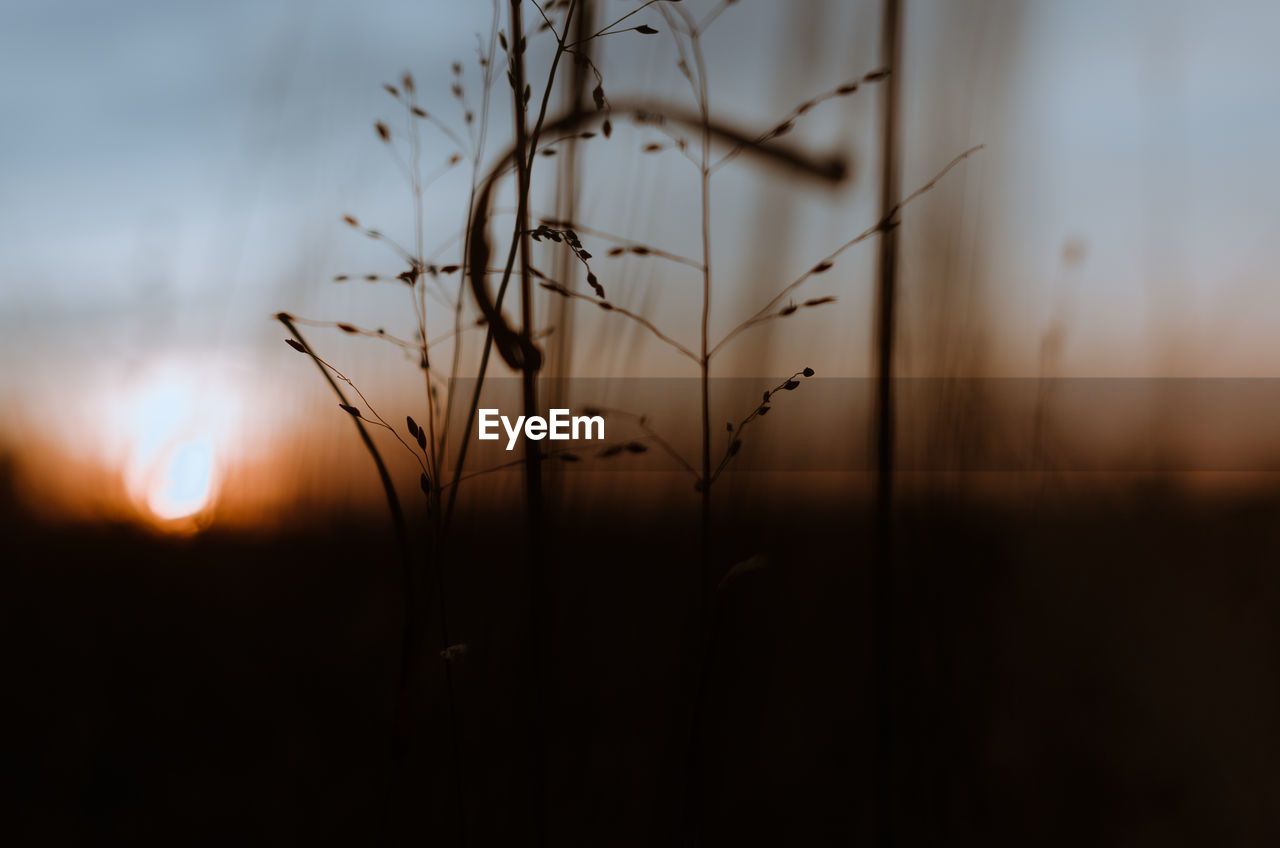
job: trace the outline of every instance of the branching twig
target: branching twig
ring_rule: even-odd
[[[858,80],[847,83],[809,99],[795,108],[772,128],[755,139],[755,143],[761,144],[790,132],[796,120],[814,107],[827,100],[851,95],[859,90],[860,85],[879,82],[887,78],[887,72],[880,70],[867,73]],[[733,148],[710,167],[713,174],[734,159],[743,151],[744,147],[740,145]]]
[[[976,145],[956,157],[929,181],[894,206],[886,216],[869,228],[845,243],[784,288],[751,317],[734,328],[712,348],[709,355],[713,356],[738,334],[755,325],[789,294],[813,276],[825,272],[843,252],[888,228],[896,225],[896,216],[905,206],[934,187],[947,173],[972,154],[983,149],[984,145]]]
[[[696,354],[660,330],[650,321],[635,313],[604,300],[599,300],[591,296],[570,290],[556,283],[544,280],[538,284],[543,288],[565,297],[579,299],[595,304],[601,308],[622,315],[643,326],[647,329],[656,337],[696,363],[700,361]]]
[[[730,440],[723,457],[711,478],[711,483],[715,482],[740,450],[742,443],[742,434],[745,427],[753,421],[769,412],[772,408],[769,404],[776,392],[793,390],[800,385],[798,378],[810,378],[816,373],[809,367],[795,373],[772,389],[764,392],[762,402],[735,427],[731,423],[727,426],[730,433]]]

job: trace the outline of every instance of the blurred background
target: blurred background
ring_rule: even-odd
[[[356,841],[381,819],[398,590],[382,491],[349,417],[274,316],[290,312],[316,351],[355,383],[389,422],[427,416],[416,353],[332,326],[337,321],[413,340],[418,318],[394,247],[415,243],[405,107],[383,89],[411,73],[421,109],[424,254],[440,267],[459,263],[476,147],[494,5],[440,0],[45,3],[0,3],[0,505],[5,506],[7,622],[27,735],[13,760],[14,830],[32,845],[173,837],[198,820],[211,841],[254,828],[280,842]],[[1264,844],[1280,836],[1274,578],[1280,298],[1274,279],[1280,103],[1274,45],[1280,6],[1267,0],[905,0],[900,81],[901,189],[914,192],[969,147],[985,145],[902,210],[897,376],[930,381],[900,420],[902,560],[912,563],[904,726],[913,728],[903,844]],[[725,567],[765,555],[767,576],[735,587],[717,643],[727,658],[708,695],[723,712],[708,755],[707,827],[717,838],[833,845],[868,837],[866,591],[876,238],[844,251],[793,296],[837,300],[742,332],[717,355],[715,429],[749,411],[759,392],[807,366],[818,372],[758,427],[717,502]],[[591,527],[564,569],[560,718],[568,752],[552,766],[562,844],[657,844],[675,816],[671,669],[687,651],[665,600],[681,587],[698,500],[680,468],[654,455],[555,479],[553,502]],[[785,141],[812,156],[842,155],[852,167],[840,185],[811,184],[739,156],[713,176],[711,338],[723,338],[780,290],[879,220],[882,84],[869,81],[798,116]],[[613,133],[577,144],[575,221],[608,298],[696,348],[701,276],[688,265],[610,248],[640,243],[686,258],[702,255],[697,169],[662,130],[615,113]],[[718,15],[703,37],[713,115],[753,136],[769,131],[801,104],[880,69],[881,3],[870,0],[683,0],[695,18]],[[478,658],[462,678],[475,844],[523,833],[510,799],[521,777],[506,748],[520,694],[499,681],[518,664],[520,591],[501,582],[520,545],[484,522],[521,495],[515,471],[462,487],[457,617]],[[563,398],[643,412],[686,457],[696,454],[696,366],[632,321],[540,290],[536,320]],[[602,38],[593,55],[609,100],[694,103],[666,17],[653,5],[628,21],[660,30]],[[485,336],[459,273],[441,273],[425,303],[433,356],[473,379]],[[512,111],[499,67],[479,166],[483,172],[510,145]],[[555,217],[561,155],[536,160],[534,218]],[[553,42],[526,3],[531,79],[545,81]],[[379,432],[403,497],[417,490],[418,465]],[[603,25],[642,4],[600,0],[594,14]],[[492,230],[503,249],[513,194],[505,187]],[[494,392],[512,390],[512,372],[494,358]],[[550,271],[559,246],[538,245],[536,263]],[[626,521],[643,504],[663,521]],[[459,297],[466,331],[451,338]],[[442,792],[439,773],[414,786]]]

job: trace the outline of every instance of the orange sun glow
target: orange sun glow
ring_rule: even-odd
[[[123,443],[123,479],[131,501],[151,520],[159,526],[186,529],[211,510],[216,500],[221,469],[224,460],[227,405],[215,386],[179,371],[162,371],[149,375],[138,383],[123,411],[118,427]]]

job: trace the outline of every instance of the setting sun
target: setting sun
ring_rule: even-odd
[[[225,447],[230,393],[221,392],[218,379],[197,379],[179,369],[161,369],[138,381],[116,425],[123,449],[121,474],[131,501],[146,517],[163,522],[175,522],[207,512],[215,502]]]
[[[208,440],[178,444],[162,462],[163,471],[151,484],[146,499],[146,506],[158,518],[170,520],[185,518],[198,513],[211,501],[214,461],[212,447]]]

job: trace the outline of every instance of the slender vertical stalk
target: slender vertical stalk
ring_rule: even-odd
[[[411,112],[408,117],[409,137],[411,146],[409,171],[413,197],[415,286],[418,296],[418,314],[421,366],[426,394],[427,418],[426,462],[431,481],[426,493],[428,534],[424,547],[424,567],[429,575],[427,592],[434,594],[438,606],[439,638],[442,657],[451,644],[440,542],[441,538],[440,486],[442,482],[439,469],[440,445],[436,423],[438,412],[431,372],[427,327],[426,280],[421,274],[426,264],[424,256],[424,193],[420,162],[421,140],[415,115]],[[458,837],[462,845],[467,844],[467,824],[460,723],[452,664],[446,659],[444,665],[445,698],[449,719],[449,738],[454,784]],[[416,108],[416,97],[410,79],[406,74],[405,94]],[[414,604],[421,604],[423,616],[431,614],[431,598],[420,602],[415,597]],[[458,350],[455,342],[453,358],[456,367]]]
[[[546,813],[539,781],[545,776],[539,673],[537,669],[540,660],[536,626],[533,621],[537,614],[536,584],[540,578],[537,545],[540,528],[540,463],[535,442],[526,439],[524,445],[527,534],[530,601],[529,605],[530,635],[528,670],[530,771],[529,780],[532,823],[532,845],[545,845]],[[516,151],[517,207],[513,237],[522,272],[520,283],[522,336],[527,336],[532,319],[532,294],[529,288],[528,200],[530,163],[526,153],[528,142],[523,45],[522,0],[509,0],[509,71],[512,85],[513,121]],[[525,416],[536,415],[534,375],[527,361],[521,364],[522,392]]]
[[[375,465],[386,497],[402,559],[402,572],[405,585],[399,693],[399,699],[405,698],[417,650],[417,622],[416,605],[418,593],[417,575],[412,562],[404,513],[388,469],[381,455],[360,418],[352,417],[356,428]],[[282,313],[276,316],[319,369],[343,406],[350,406],[346,396],[323,363],[289,317]]]
[[[526,439],[524,445],[528,532],[530,660],[529,665],[531,771],[530,778],[533,823],[531,843],[536,846],[546,845],[548,828],[546,796],[547,764],[544,691],[547,668],[543,656],[549,646],[552,620],[549,563],[542,550],[542,509],[541,450],[536,442]],[[521,306],[521,339],[523,350],[530,351],[535,327],[533,280],[530,257],[529,218],[530,177],[539,133],[545,119],[547,103],[553,89],[555,72],[564,49],[563,39],[559,42],[533,134],[528,131],[524,56],[525,40],[522,16],[522,0],[510,0],[511,71],[513,90],[517,185],[517,211],[514,237],[519,245]],[[527,356],[521,364],[524,413],[530,419],[538,414],[536,390],[539,360]],[[565,21],[566,34],[571,26],[575,4],[570,4]]]
[[[451,488],[449,500],[444,510],[444,524],[447,529],[453,514],[465,464],[471,432],[474,428],[481,393],[494,343],[494,329],[491,323],[487,329],[480,362],[463,432],[459,441],[458,454],[453,475],[454,484]],[[532,132],[528,137],[526,149],[517,148],[516,158],[523,156],[526,177],[531,170],[538,143],[545,120],[551,94],[560,60],[567,49],[563,38],[559,38],[557,48],[551,66],[538,117]],[[516,235],[512,241],[497,293],[494,299],[494,308],[500,312],[513,271],[522,237]],[[468,265],[473,254],[476,220],[472,219],[469,226],[470,231],[466,239]],[[577,5],[576,0],[571,0],[566,15],[566,30],[570,25]],[[526,202],[525,215],[527,219],[527,199],[522,191],[521,198]],[[475,206],[475,197],[470,205]]]
[[[894,631],[895,575],[892,545],[894,430],[893,357],[894,349],[898,237],[896,213],[898,190],[898,101],[900,89],[901,0],[884,0],[881,49],[883,66],[889,73],[884,94],[882,124],[881,237],[879,242],[875,340],[876,393],[875,413],[876,495],[876,553],[872,583],[873,625],[873,685],[875,732],[873,755],[873,796],[876,845],[885,848],[895,843],[894,789],[896,750],[894,714]]]
[[[696,71],[696,79],[689,69],[686,53],[680,47],[681,67],[693,87],[698,110],[701,141],[699,158],[702,256],[702,301],[700,323],[700,351],[699,355],[701,415],[701,454],[699,488],[701,497],[699,599],[700,615],[705,622],[709,611],[712,585],[711,562],[711,440],[709,387],[711,350],[709,342],[709,329],[712,285],[711,254],[710,180],[712,172],[711,154],[712,126],[709,113],[709,99],[706,64],[700,41],[701,30],[688,10],[679,9],[686,25],[689,47]],[[664,15],[674,26],[674,18],[664,10]]]
[[[413,113],[408,113],[408,122],[410,145],[410,174],[413,199],[414,227],[414,251],[413,256],[416,274],[413,280],[419,296],[418,315],[421,363],[426,394],[428,438],[426,452],[427,467],[436,485],[440,484],[438,468],[435,395],[431,381],[430,354],[427,335],[426,280],[421,277],[421,270],[425,267],[423,222],[424,214],[423,182],[420,164],[421,141],[417,121]],[[412,88],[408,86],[405,95],[415,107],[416,97]],[[406,76],[406,85],[412,80]]]
[[[710,159],[710,149],[713,131],[709,113],[709,98],[706,65],[700,39],[704,27],[735,0],[722,0],[721,4],[700,24],[687,9],[678,6],[676,10],[660,9],[672,31],[681,32],[676,16],[682,17],[689,45],[687,53],[681,40],[677,36],[676,45],[679,57],[678,67],[691,85],[698,108],[698,126],[701,138],[699,159],[702,251],[702,304],[700,326],[700,353],[697,358],[700,374],[701,426],[701,458],[698,485],[701,500],[699,585],[697,594],[699,622],[704,628],[710,614],[713,582],[711,568],[711,489],[712,483],[709,384],[712,349],[709,344],[709,326],[712,284],[711,264],[710,181],[713,169]],[[689,63],[690,55],[693,60],[693,69]]]
[[[572,35],[566,34],[569,42],[580,46],[575,48],[584,58],[574,63],[564,91],[568,113],[573,121],[580,122],[588,109],[591,74],[589,63],[592,47],[590,38],[595,17],[592,0],[580,0]],[[571,137],[560,145],[562,152],[559,157],[559,181],[556,200],[556,217],[562,221],[576,221],[576,212],[580,161],[578,140]],[[552,342],[551,373],[556,378],[567,378],[571,371],[574,305],[570,298],[560,298],[558,302],[555,324],[557,331]],[[577,267],[567,251],[559,251],[556,256],[554,278],[568,284]],[[557,383],[554,397],[549,398],[549,406],[566,407],[567,399],[563,383]]]
[[[517,188],[518,192],[515,237],[519,245],[521,312],[521,334],[527,342],[531,337],[534,323],[532,281],[530,257],[529,223],[530,161],[526,155],[519,155],[516,160]],[[514,130],[517,150],[524,151],[528,149],[527,111],[522,13],[522,0],[510,0],[510,25],[512,46],[510,67],[513,84]],[[536,540],[539,533],[541,500],[541,456],[539,446],[531,440],[525,440],[525,475],[531,554],[531,559],[536,559]],[[538,363],[526,360],[521,366],[524,413],[528,418],[537,415],[536,378]]]
[[[703,297],[701,319],[701,339],[700,358],[702,439],[701,464],[701,560],[701,602],[704,618],[708,610],[712,582],[710,540],[711,510],[711,440],[709,390],[710,367],[709,344],[709,320],[711,303],[710,168],[710,127],[706,92],[705,69],[702,63],[701,52],[697,51],[700,81],[700,111],[703,121],[701,163],[701,218],[703,253]]]
[[[711,127],[707,73],[698,24],[686,10],[680,9],[687,26],[697,78],[694,86],[700,122],[700,188],[702,255],[702,300],[699,359],[701,414],[700,498],[701,502],[699,584],[694,661],[695,686],[687,753],[683,818],[683,836],[688,841],[701,842],[704,811],[704,770],[702,747],[707,691],[710,684],[712,659],[711,648],[714,628],[715,602],[711,547],[712,485],[710,409],[710,359],[709,328],[712,290],[711,254]],[[682,50],[681,59],[687,70],[687,63]]]
[[[489,124],[489,113],[496,53],[501,22],[501,11],[500,0],[493,0],[493,23],[485,57],[480,111],[478,116],[479,128],[474,149],[472,173],[467,204],[463,223],[461,255],[464,263],[470,254],[470,217],[475,201],[481,162],[484,154]],[[464,286],[460,285],[454,311],[453,352],[443,420],[444,426],[440,455],[442,459],[448,455],[449,429],[451,425],[456,385],[460,374],[461,354],[461,342],[463,330]],[[441,480],[435,488],[437,494],[445,481]],[[447,527],[447,520],[443,520],[442,525]]]

